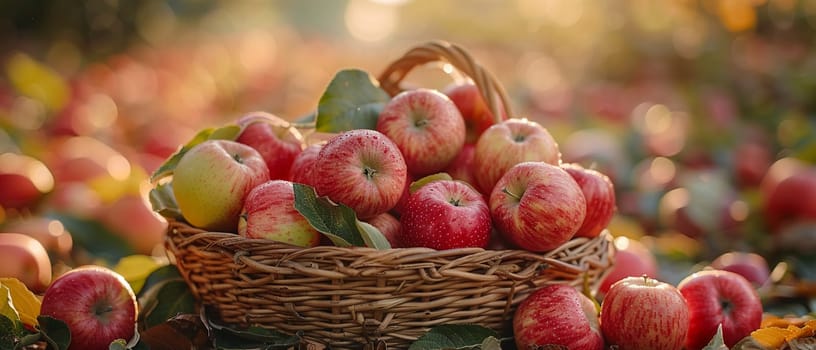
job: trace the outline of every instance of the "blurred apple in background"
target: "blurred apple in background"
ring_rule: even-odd
[[[285,180],[271,180],[253,188],[246,196],[237,229],[238,234],[250,238],[262,238],[304,247],[312,247],[318,245],[322,236],[295,207],[294,203],[295,199],[292,182]]]
[[[477,188],[484,194],[491,194],[496,183],[510,168],[519,163],[527,161],[540,161],[555,165],[561,164],[561,156],[556,142],[547,129],[536,122],[525,119],[509,119],[503,122],[489,127],[481,136],[477,142],[475,150],[473,172],[477,182]]]
[[[816,221],[816,166],[811,166],[794,173],[778,181],[766,195],[763,205],[763,210],[764,216],[772,230],[777,231],[784,227],[798,222],[811,221]]]
[[[614,245],[616,249],[614,257],[614,264],[611,269],[602,281],[598,291],[604,295],[614,283],[627,277],[639,277],[644,276],[655,279],[659,278],[659,267],[656,258],[646,245],[635,239],[620,236],[614,239]]]
[[[53,190],[55,184],[53,175],[43,162],[35,158],[26,155],[13,153],[4,153],[0,155],[0,208],[13,209],[21,209],[32,205],[46,194]]]
[[[289,179],[290,169],[297,155],[301,153],[305,145],[302,136],[299,131],[288,122],[275,115],[264,112],[253,112],[240,118],[237,122],[243,129],[236,139],[237,142],[251,146],[259,152],[268,166],[270,179]]]
[[[604,350],[604,341],[601,333],[599,316],[595,304],[586,296],[578,292],[576,288],[570,285],[561,284],[543,286],[531,294],[519,305],[513,317],[513,332],[517,349],[535,349],[549,345],[559,345],[564,346],[571,350]]]
[[[70,256],[73,244],[73,240],[71,235],[60,221],[42,216],[32,216],[28,217],[22,217],[8,222],[4,225],[0,226],[0,231],[20,233],[31,237],[39,241],[52,257],[57,258],[66,259]]]
[[[246,195],[255,187],[269,180],[269,175],[267,165],[260,154],[252,147],[236,142],[224,140],[208,140],[194,146],[180,159],[173,173],[172,188],[182,214],[189,223],[200,228],[225,232],[236,232],[240,215]]]
[[[48,253],[41,243],[36,239],[21,233],[6,232],[0,234],[0,276],[7,277],[14,277],[20,280],[30,289],[35,292],[44,292],[51,282],[52,276],[52,266]]]
[[[500,119],[497,119],[482,96],[477,86],[472,82],[469,81],[464,83],[453,83],[443,89],[442,92],[449,97],[456,106],[460,113],[465,123],[466,135],[465,144],[475,144],[483,132],[492,125],[507,119],[506,113],[500,101],[495,102],[499,105],[501,113]]]
[[[436,90],[421,88],[401,92],[388,101],[383,108],[377,120],[376,130],[387,136],[398,147],[404,158],[409,172],[416,176],[423,176],[441,171],[447,167],[461,151],[465,140],[465,125],[461,115],[456,107],[448,97]]]
[[[767,260],[759,254],[746,252],[731,251],[724,253],[713,260],[709,266],[714,269],[729,271],[736,273],[744,277],[757,288],[764,285],[769,281],[770,271]]]
[[[151,206],[144,196],[137,194],[127,194],[117,198],[112,202],[105,205],[103,210],[97,215],[97,219],[107,228],[120,237],[132,247],[135,253],[149,255],[158,247],[162,245],[167,227],[167,221],[157,213],[153,211]]]

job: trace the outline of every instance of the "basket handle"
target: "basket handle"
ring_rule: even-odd
[[[500,108],[503,108],[508,118],[512,118],[513,116],[507,95],[504,89],[494,76],[478,64],[469,53],[459,46],[445,41],[432,41],[410,49],[401,57],[388,65],[380,75],[378,79],[382,88],[392,96],[402,91],[400,83],[412,69],[420,65],[436,61],[445,61],[462,73],[470,77],[474,82],[497,122],[501,122]]]

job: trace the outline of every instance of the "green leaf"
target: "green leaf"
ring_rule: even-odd
[[[715,335],[710,341],[702,350],[728,350],[728,347],[725,345],[723,336],[722,325],[720,324]]]
[[[325,197],[318,197],[314,189],[310,186],[297,183],[293,184],[295,203],[295,207],[307,220],[315,229],[329,237],[335,245],[343,247],[350,246],[365,246],[365,242],[359,229],[356,214],[351,208],[342,204],[335,204]]]
[[[160,283],[171,280],[176,280],[183,281],[183,278],[179,272],[177,266],[172,264],[168,264],[158,268],[148,275],[140,291],[137,296],[140,300],[152,290],[154,292],[153,288]]]
[[[160,184],[154,187],[149,193],[149,199],[153,210],[163,216],[163,217],[177,219],[179,220],[183,218],[181,211],[179,208],[172,189],[172,181],[164,184]]]
[[[37,317],[40,332],[44,340],[53,348],[50,349],[63,350],[67,349],[71,342],[71,336],[70,331],[66,323],[61,320],[47,316],[41,315]]]
[[[125,340],[121,339],[116,339],[118,340],[115,340],[109,344],[108,350],[127,350],[127,343]]]
[[[17,341],[17,336],[18,332],[17,327],[17,322],[11,319],[4,315],[0,314],[0,349],[13,349]]]
[[[239,126],[233,124],[218,128],[210,128],[199,131],[195,136],[172,155],[158,168],[154,172],[149,179],[153,183],[163,178],[172,174],[176,166],[185,153],[196,145],[205,141],[219,139],[232,140],[236,139],[241,130]]]
[[[490,338],[498,338],[496,331],[477,325],[440,325],[433,328],[410,345],[409,350],[431,350],[454,349],[473,349],[478,348]]]
[[[272,329],[254,326],[241,329],[232,328],[218,323],[203,315],[201,316],[205,326],[213,337],[213,344],[216,349],[223,350],[266,349],[286,349],[295,346],[301,342],[301,335],[290,335]]]
[[[148,328],[158,325],[177,315],[182,314],[195,312],[195,299],[193,295],[185,281],[180,279],[164,280],[153,286],[139,299],[142,306],[142,311],[140,314],[144,321],[144,325]]]
[[[453,178],[448,174],[444,172],[428,175],[417,180],[413,182],[409,185],[409,192],[414,193],[422,187],[432,182],[439,181],[453,181]]]
[[[366,222],[358,221],[357,222],[358,229],[361,233],[366,246],[375,248],[381,250],[390,249],[391,247],[390,243],[380,230],[374,226]]]
[[[379,87],[379,83],[365,71],[354,69],[347,69],[337,73],[319,100],[316,119],[316,130],[320,132],[340,132],[355,129],[375,129],[380,112],[385,104],[390,100],[390,96],[384,90]]]
[[[115,265],[121,257],[135,254],[134,248],[118,235],[112,232],[106,227],[96,220],[78,217],[73,215],[60,213],[49,213],[47,217],[60,221],[71,234],[75,247],[79,247],[83,248],[95,258],[101,258],[111,265]]]

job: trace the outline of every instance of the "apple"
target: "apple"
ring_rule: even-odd
[[[527,161],[541,161],[555,165],[560,164],[560,154],[557,143],[550,134],[548,130],[536,122],[525,119],[507,119],[501,123],[493,125],[486,130],[477,141],[474,153],[473,170],[477,187],[481,192],[486,194],[491,193],[495,184],[504,173],[516,164]]]
[[[0,208],[11,209],[9,208],[20,209],[31,206],[34,202],[53,189],[55,183],[54,178],[51,172],[44,163],[37,159],[26,155],[13,153],[2,153],[0,156]]]
[[[41,243],[35,239],[24,234],[11,232],[0,233],[0,276],[7,277],[14,277],[21,281],[30,289],[35,292],[40,292],[44,291],[51,281],[52,275],[52,266],[48,253]]]
[[[600,323],[595,304],[586,296],[578,292],[575,287],[565,284],[555,284],[545,286],[533,292],[519,305],[513,316],[513,326],[516,349],[531,349],[538,348],[548,345],[560,345],[572,350],[604,350],[604,341],[600,328]]]
[[[587,169],[578,164],[561,164],[562,166],[573,178],[579,185],[585,198],[587,207],[585,219],[574,237],[582,237],[593,238],[598,236],[607,226],[614,215],[616,210],[615,193],[614,186],[609,178],[605,175],[593,169]]]
[[[98,214],[98,221],[112,232],[120,237],[132,247],[135,253],[149,255],[158,247],[162,246],[168,225],[166,219],[154,211],[147,199],[138,194],[126,194],[116,199],[112,203],[106,204]]]
[[[444,171],[444,172],[449,174],[454,180],[458,180],[466,182],[474,187],[477,186],[475,178],[473,174],[473,162],[475,151],[475,145],[471,144],[465,144],[457,156],[448,166]]]
[[[111,342],[118,339],[130,340],[135,336],[138,309],[135,295],[127,281],[120,274],[101,266],[88,265],[75,268],[58,277],[46,290],[42,300],[41,315],[49,316],[64,321],[71,333],[71,340],[68,350],[89,349],[107,349]]]
[[[759,142],[743,142],[736,146],[733,152],[733,171],[737,184],[744,188],[754,187],[759,186],[763,178],[772,164],[772,155],[769,145]]]
[[[785,226],[802,221],[811,221],[816,220],[816,167],[807,167],[788,176],[778,182],[769,193],[763,204],[763,208],[764,217],[774,232],[778,231]]]
[[[431,182],[421,187],[411,194],[400,219],[402,226],[401,242],[407,247],[426,247],[441,250],[470,247],[486,248],[489,240],[491,231],[490,211],[482,195],[467,184],[458,181],[448,180],[441,180]]]
[[[400,197],[400,198],[394,207],[390,211],[395,217],[399,218],[404,211],[405,206],[410,196],[410,186],[416,179],[410,173],[406,173],[406,184]]]
[[[294,206],[294,194],[292,182],[285,180],[271,180],[252,189],[246,197],[244,202],[244,206],[240,216],[238,234],[250,238],[263,238],[303,247],[312,247],[318,245],[322,236]]]
[[[670,284],[646,277],[627,277],[612,285],[602,301],[600,317],[601,323],[601,330],[608,346],[616,346],[621,350],[639,350],[643,349],[658,350],[676,350],[681,349],[689,331],[689,308],[679,290]]]
[[[685,300],[689,311],[689,329],[685,342],[686,350],[698,350],[703,348],[717,332],[721,324],[722,332],[725,345],[731,348],[739,341],[760,327],[763,309],[758,293],[750,282],[740,275],[729,271],[717,270],[704,270],[690,275],[683,279],[677,287]]]
[[[755,253],[733,251],[723,253],[717,257],[711,262],[710,267],[714,269],[734,272],[744,277],[756,287],[764,286],[769,281],[770,271],[767,261],[763,256]]]
[[[243,129],[236,139],[237,142],[251,146],[260,153],[267,165],[270,179],[289,179],[290,168],[297,155],[302,152],[304,145],[303,138],[299,131],[288,122],[272,114],[264,112],[254,112],[239,118],[237,123]]]
[[[401,248],[402,244],[400,238],[402,229],[400,221],[392,215],[387,212],[378,215],[367,220],[366,222],[378,229],[386,238],[390,244],[391,248]]]
[[[50,256],[65,259],[69,258],[73,245],[73,240],[70,233],[59,220],[52,219],[42,216],[32,216],[28,217],[23,217],[13,220],[2,226],[2,231],[9,232],[20,233],[33,238],[40,242]]]
[[[267,165],[259,153],[252,147],[232,141],[224,140],[208,140],[194,146],[181,157],[174,171],[172,183],[173,192],[183,216],[192,225],[206,230],[230,232],[235,232],[245,197],[254,187],[269,180]]]
[[[421,176],[439,172],[449,165],[459,153],[464,145],[465,137],[465,125],[461,115],[451,100],[439,91],[430,89],[420,88],[401,92],[386,103],[381,112],[377,121],[376,130],[384,134],[396,144],[403,156],[409,172],[417,176]]]
[[[566,171],[558,166],[539,161],[519,163],[511,168],[498,180],[489,198],[490,210],[494,226],[512,243],[524,249],[537,252],[549,251],[569,241],[581,226],[586,214],[586,202],[580,187]]]
[[[658,278],[659,268],[654,254],[641,242],[635,239],[620,236],[615,238],[613,243],[616,249],[614,257],[614,264],[609,272],[602,280],[599,289],[600,293],[605,294],[614,283],[627,277],[637,277],[646,276],[652,278]]]
[[[478,88],[474,83],[469,81],[464,83],[454,83],[441,90],[445,95],[449,97],[456,106],[460,113],[465,123],[466,133],[465,144],[475,144],[478,139],[483,132],[492,125],[497,123],[497,120],[487,104]],[[498,101],[501,114],[501,120],[507,120],[507,115],[500,101]]]
[[[293,182],[314,186],[314,180],[315,164],[319,153],[323,146],[324,145],[321,143],[309,145],[300,153],[296,156],[290,168],[289,179]]]
[[[366,129],[356,129],[341,133],[329,139],[320,151],[316,162],[315,181],[314,187],[319,195],[328,197],[332,200],[346,205],[352,208],[360,219],[367,219],[388,211],[396,205],[402,195],[406,185],[407,167],[404,158],[395,144],[386,136],[378,131]]]

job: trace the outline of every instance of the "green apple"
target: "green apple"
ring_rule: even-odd
[[[269,180],[268,168],[262,156],[252,147],[232,141],[224,140],[208,140],[196,145],[183,155],[174,171],[172,183],[173,192],[185,220],[194,226],[211,231],[236,232],[245,197],[255,187]]]

